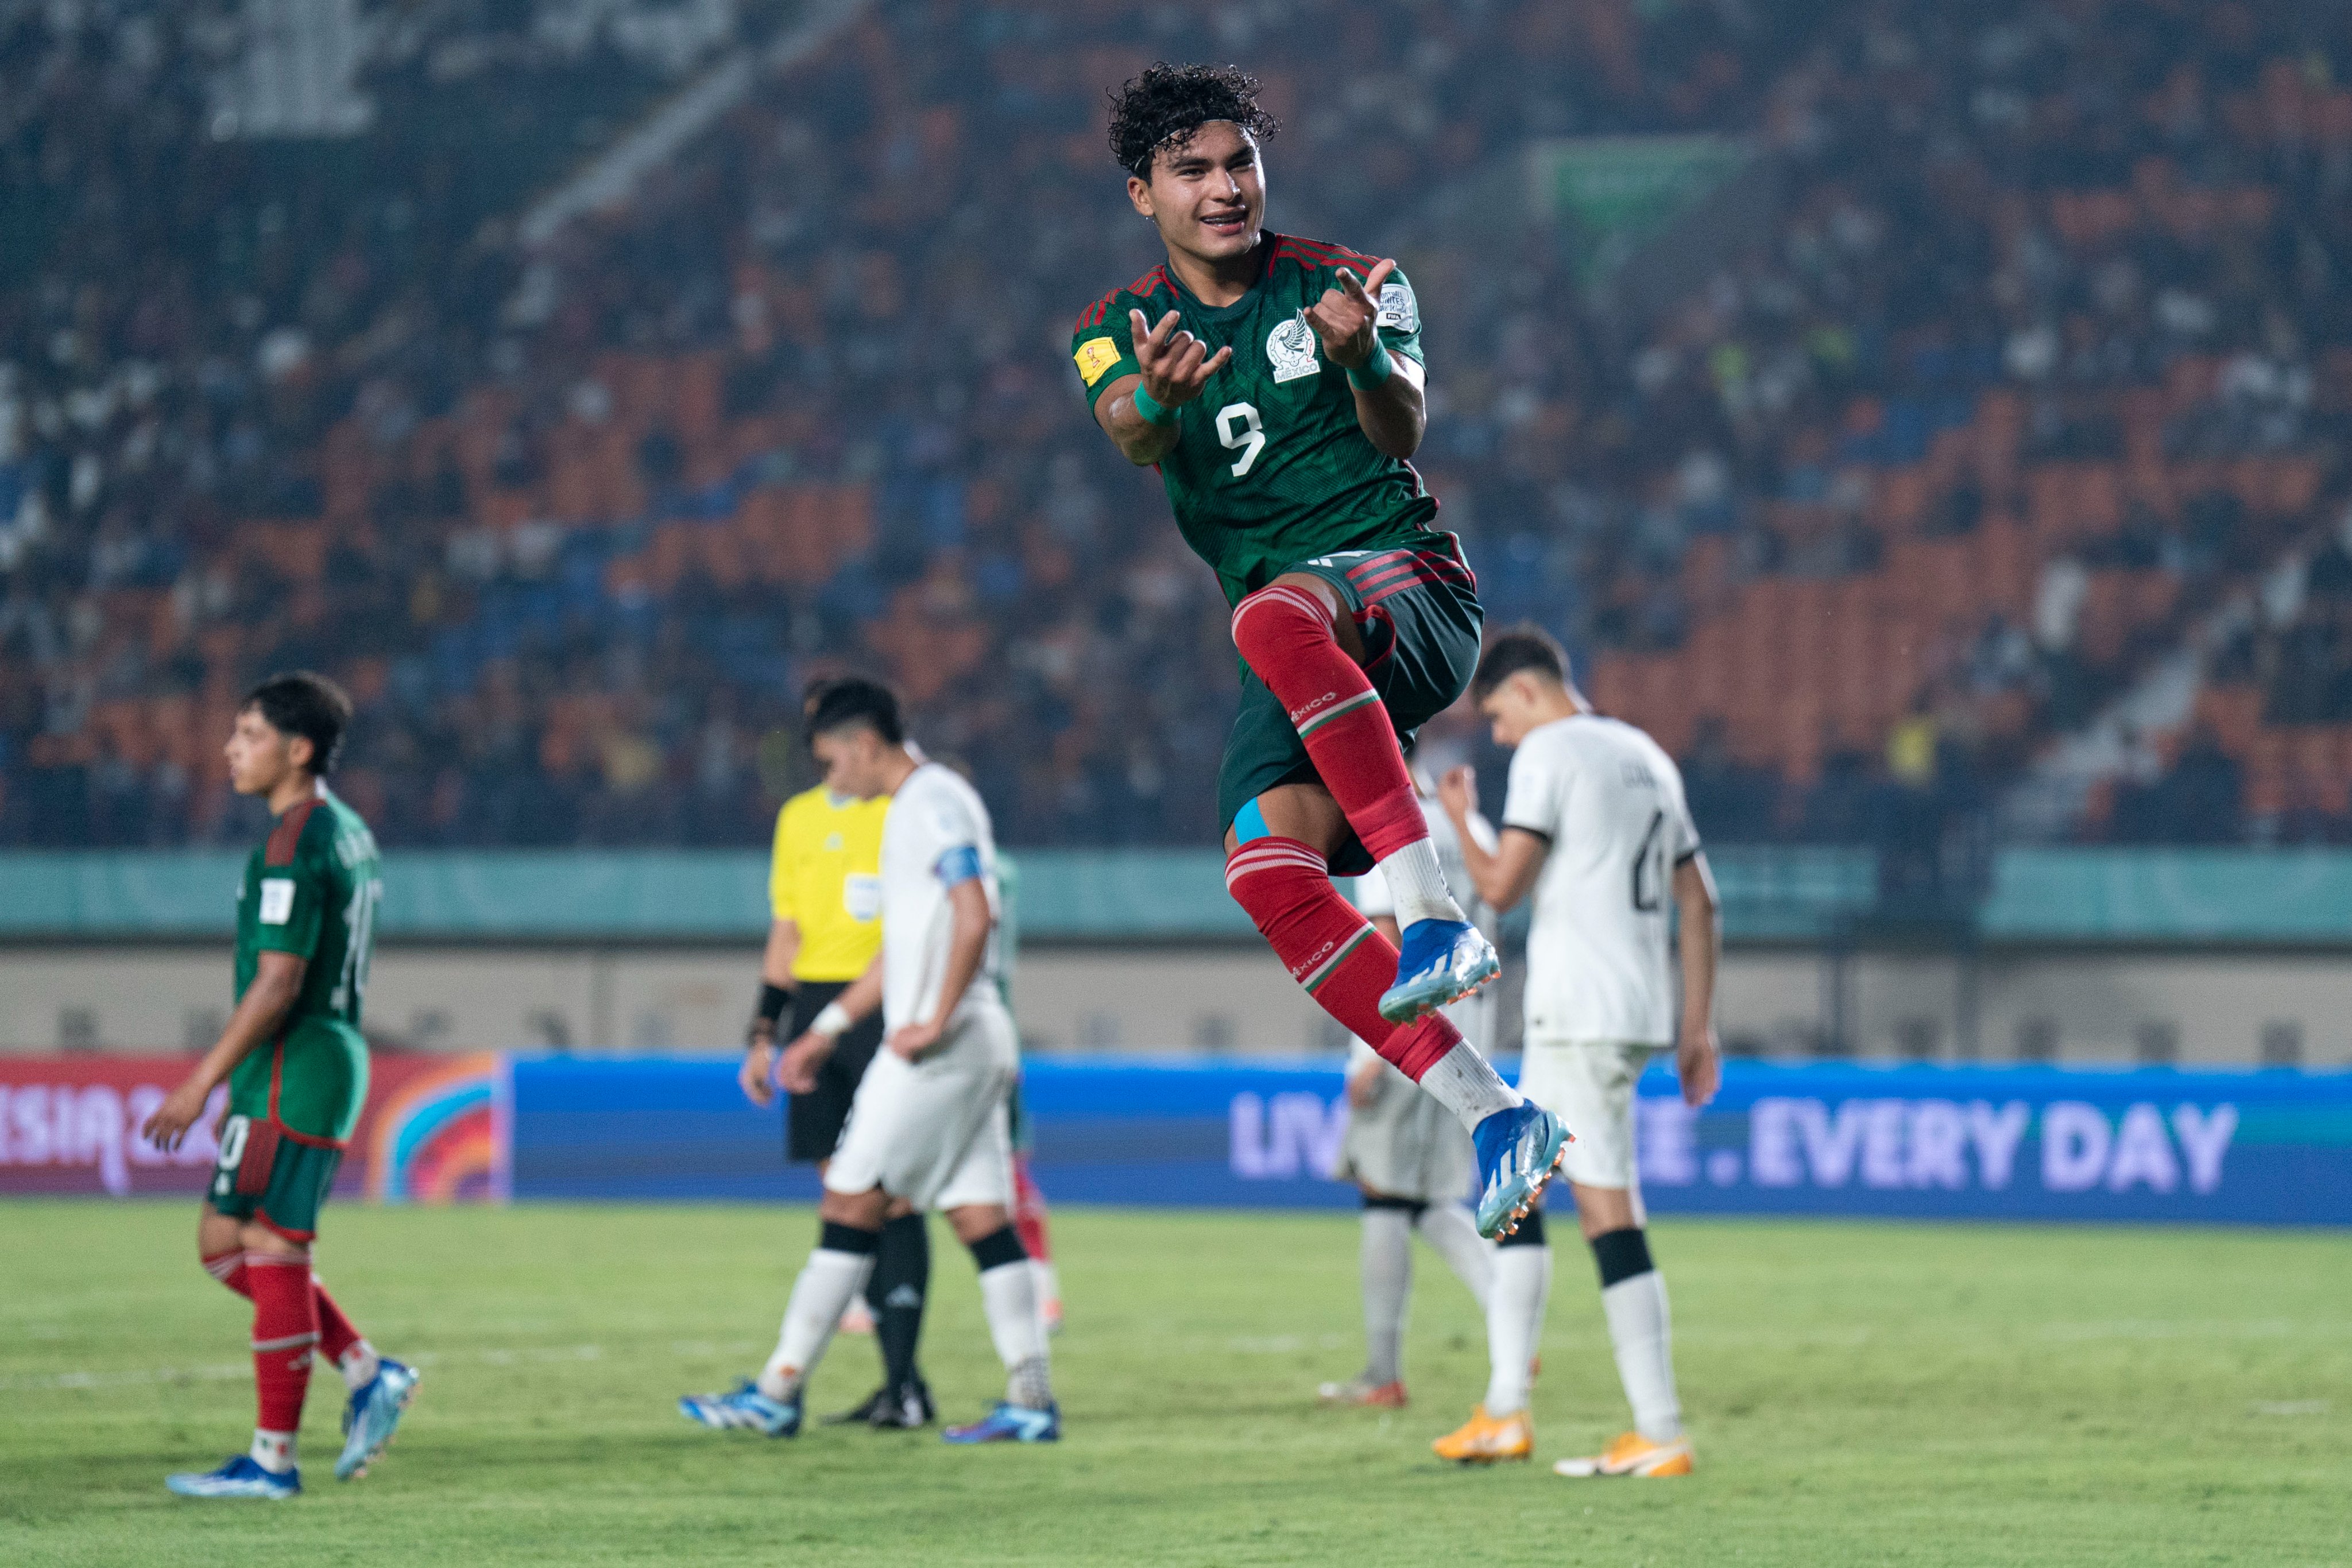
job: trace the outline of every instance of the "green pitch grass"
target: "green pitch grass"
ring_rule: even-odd
[[[10,1563],[771,1563],[822,1564],[1150,1563],[2308,1563],[2352,1561],[2352,1246],[2332,1235],[1664,1220],[1654,1237],[1674,1292],[1682,1379],[1701,1469],[1684,1482],[1567,1482],[1547,1461],[1595,1446],[1624,1424],[1587,1259],[1563,1248],[1536,1401],[1541,1463],[1475,1472],[1439,1465],[1427,1449],[1483,1389],[1483,1345],[1465,1294],[1432,1254],[1421,1252],[1404,1413],[1318,1411],[1313,1385],[1359,1367],[1353,1218],[1066,1210],[1055,1218],[1070,1322],[1055,1353],[1068,1437],[1058,1448],[949,1450],[935,1437],[818,1428],[791,1443],[696,1429],[674,1413],[678,1393],[722,1386],[760,1362],[814,1224],[806,1212],[730,1207],[331,1210],[320,1268],[365,1331],[427,1368],[418,1402],[388,1460],[357,1484],[331,1479],[341,1385],[330,1372],[314,1381],[304,1434],[308,1496],[288,1504],[182,1502],[162,1490],[167,1469],[208,1467],[245,1444],[251,1420],[245,1309],[196,1269],[192,1205],[56,1203],[0,1206],[0,1561]],[[967,1259],[939,1225],[926,1363],[947,1415],[967,1419],[1000,1390]],[[816,1380],[814,1410],[845,1406],[875,1381],[871,1343],[845,1338]]]

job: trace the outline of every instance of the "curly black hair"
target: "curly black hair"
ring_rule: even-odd
[[[1259,81],[1234,66],[1173,65],[1156,62],[1112,93],[1108,141],[1115,161],[1131,174],[1148,182],[1154,157],[1161,148],[1181,149],[1205,122],[1227,120],[1261,142],[1280,131],[1279,120],[1258,104]]]

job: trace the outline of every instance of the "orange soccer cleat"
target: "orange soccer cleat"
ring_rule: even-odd
[[[1694,1473],[1693,1448],[1686,1434],[1665,1443],[1655,1443],[1631,1430],[1612,1440],[1600,1456],[1565,1458],[1557,1461],[1553,1468],[1556,1474],[1572,1478],[1613,1477],[1620,1476],[1655,1478],[1684,1477]]]
[[[1500,1417],[1489,1416],[1483,1404],[1476,1406],[1469,1421],[1457,1430],[1433,1441],[1433,1449],[1442,1458],[1464,1464],[1482,1464],[1506,1460],[1528,1460],[1532,1455],[1534,1443],[1531,1419],[1525,1408]]]

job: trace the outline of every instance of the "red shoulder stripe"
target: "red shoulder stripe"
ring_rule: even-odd
[[[292,864],[300,835],[317,803],[315,798],[302,801],[289,810],[273,828],[267,842],[265,856],[265,866],[284,866]]]
[[[1168,283],[1164,263],[1122,287],[1109,291],[1079,315],[1073,327],[1074,334],[1096,329],[1103,325],[1113,304],[1122,292],[1146,299]]]
[[[1323,258],[1326,264],[1351,262],[1370,263],[1377,259],[1363,255],[1346,246],[1329,243],[1287,236],[1290,244],[1306,253]]]

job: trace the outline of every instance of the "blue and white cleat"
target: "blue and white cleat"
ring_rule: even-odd
[[[729,1393],[682,1396],[677,1403],[682,1416],[715,1430],[741,1429],[754,1431],[771,1437],[796,1437],[803,1424],[803,1398],[798,1389],[787,1401],[777,1401],[762,1394],[752,1381],[746,1379]]]
[[[1406,926],[1401,934],[1399,970],[1396,983],[1380,998],[1379,1011],[1389,1022],[1402,1024],[1468,996],[1500,973],[1499,956],[1486,936],[1468,922],[1423,919]]]
[[[1001,1400],[985,1417],[971,1425],[947,1427],[942,1434],[944,1441],[959,1446],[1000,1442],[1038,1443],[1058,1441],[1061,1435],[1057,1402],[1041,1408],[1026,1407]]]
[[[1565,1124],[1550,1113],[1529,1102],[1490,1114],[1473,1130],[1473,1140],[1482,1176],[1475,1222],[1480,1235],[1490,1239],[1515,1232],[1523,1217],[1538,1203],[1544,1187],[1559,1166],[1571,1134]]]
[[[248,1454],[239,1454],[211,1472],[171,1474],[166,1479],[167,1490],[178,1496],[199,1499],[247,1499],[278,1500],[299,1496],[302,1490],[298,1468],[281,1473],[268,1470]]]
[[[411,1366],[389,1358],[382,1358],[376,1377],[352,1394],[342,1420],[346,1442],[333,1469],[337,1480],[348,1480],[363,1475],[390,1442],[413,1396],[421,1375]]]

